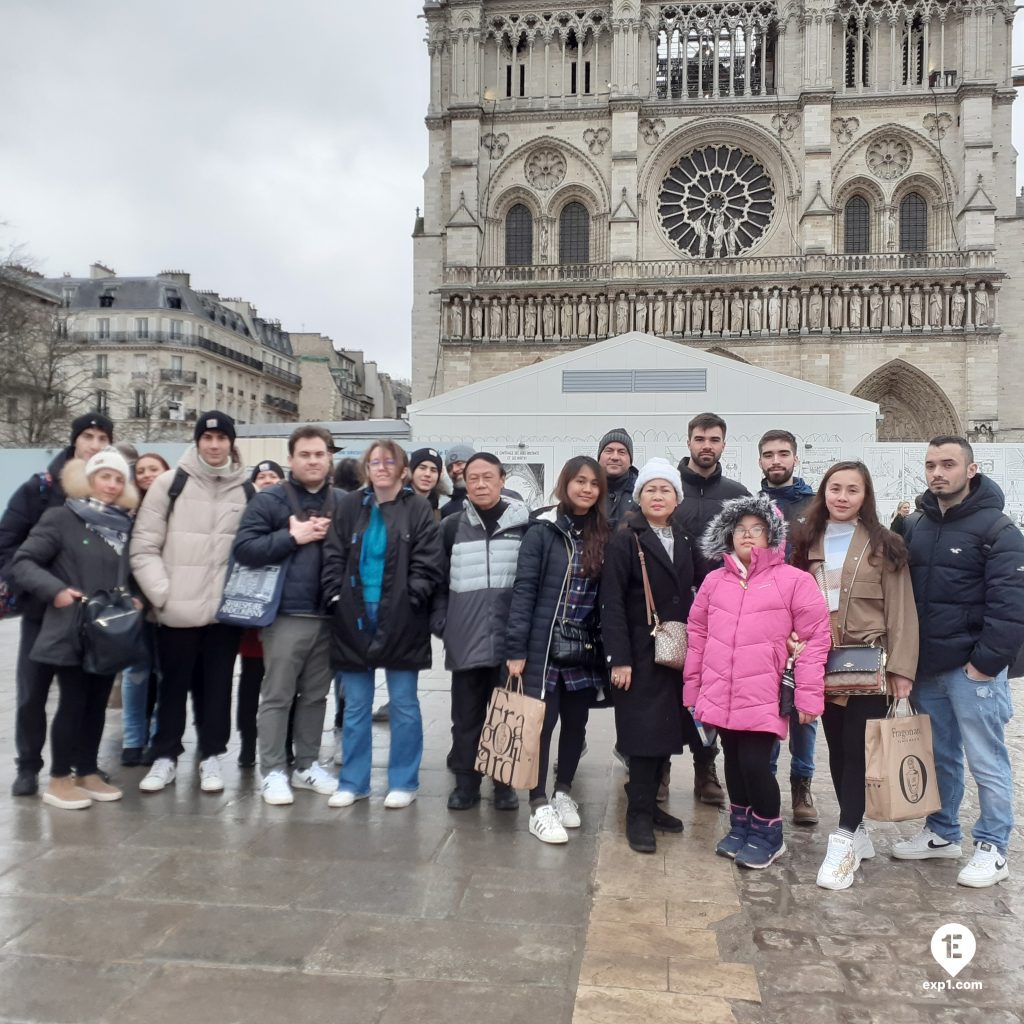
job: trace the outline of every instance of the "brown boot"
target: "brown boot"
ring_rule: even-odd
[[[51,806],[67,810],[85,809],[91,806],[92,800],[88,794],[83,792],[76,787],[74,776],[51,777],[47,788],[43,793],[42,798],[43,802]]]
[[[78,791],[96,801],[103,802],[110,802],[122,799],[123,794],[121,790],[105,781],[97,774],[90,774],[76,779],[76,786]]]
[[[702,803],[714,805],[723,805],[725,801],[725,795],[718,778],[714,759],[703,763],[694,761],[694,792]]]
[[[818,814],[813,802],[811,791],[811,779],[791,776],[791,790],[792,798],[793,822],[800,825],[816,825],[819,820]]]

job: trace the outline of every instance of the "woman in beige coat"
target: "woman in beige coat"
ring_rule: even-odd
[[[839,462],[828,470],[807,510],[804,525],[796,534],[792,561],[795,566],[814,573],[829,605],[834,645],[879,645],[885,649],[889,696],[879,694],[828,698],[822,720],[829,749],[829,766],[840,806],[839,828],[830,835],[827,854],[818,873],[817,885],[830,889],[848,889],[861,861],[874,856],[874,849],[863,822],[865,806],[865,721],[886,716],[890,697],[909,697],[917,667],[919,639],[918,623],[905,544],[879,522],[871,476],[865,464],[858,462]]]
[[[234,447],[235,422],[223,412],[202,413],[195,428],[196,446],[185,453],[176,470],[164,473],[152,484],[138,515],[130,544],[131,564],[136,581],[155,611],[158,623],[157,648],[162,671],[159,688],[158,728],[152,744],[155,761],[139,788],[146,792],[159,791],[174,780],[186,722],[186,699],[191,691],[198,735],[198,756],[202,790],[215,793],[223,789],[219,758],[226,750],[231,726],[230,705],[233,669],[242,630],[216,622],[231,549],[252,485]]]

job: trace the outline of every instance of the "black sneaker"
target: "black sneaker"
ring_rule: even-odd
[[[479,787],[473,788],[466,786],[458,785],[450,794],[447,801],[447,808],[454,811],[467,810],[479,804],[481,799]]]
[[[514,788],[503,784],[496,783],[494,787],[494,809],[501,811],[513,811],[518,810],[520,804],[518,795]]]
[[[27,770],[19,770],[13,783],[11,789],[12,796],[19,797],[35,796],[38,791],[38,780],[37,773]]]

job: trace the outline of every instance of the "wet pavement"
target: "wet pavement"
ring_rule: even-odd
[[[818,745],[820,827],[787,831],[788,854],[767,872],[743,872],[711,853],[725,821],[716,809],[694,803],[689,757],[676,758],[670,809],[687,822],[684,837],[663,837],[653,858],[632,854],[623,839],[623,770],[610,756],[613,726],[609,713],[595,713],[575,789],[584,822],[565,847],[546,847],[528,834],[526,802],[517,814],[494,811],[487,783],[481,807],[457,814],[447,811],[448,679],[440,669],[420,677],[426,736],[421,795],[406,811],[384,811],[387,726],[375,725],[373,799],[340,811],[327,808],[326,798],[298,790],[292,807],[266,807],[259,798],[256,774],[235,767],[235,745],[224,760],[225,793],[200,794],[189,734],[177,782],[164,793],[143,796],[136,788],[144,770],[119,767],[120,711],[110,710],[101,760],[125,789],[125,800],[73,813],[10,797],[16,623],[2,622],[0,631],[0,876],[0,1021],[214,1023],[315,1019],[380,1024],[486,1019],[489,1023],[620,1024],[674,1022],[973,1022],[1019,1021],[1024,992],[1024,887],[1015,877],[988,891],[958,888],[954,862],[896,863],[885,855],[894,836],[914,832],[914,824],[875,827],[877,859],[863,866],[851,891],[821,891],[813,883],[837,809],[826,782],[824,741]],[[981,990],[928,992],[924,984],[947,978],[928,952],[933,931],[950,921],[968,926],[977,938],[977,955],[957,981],[983,983]],[[1022,764],[1024,726],[1012,724],[1014,765]],[[1020,825],[1010,855],[1024,879]],[[970,788],[963,820],[972,821],[974,794]]]

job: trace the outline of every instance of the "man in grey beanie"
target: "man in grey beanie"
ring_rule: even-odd
[[[598,454],[598,461],[605,470],[608,482],[607,505],[606,509],[611,529],[615,530],[626,515],[636,509],[633,493],[638,471],[633,465],[633,442],[629,433],[623,428],[615,428],[604,435],[599,443]]]

